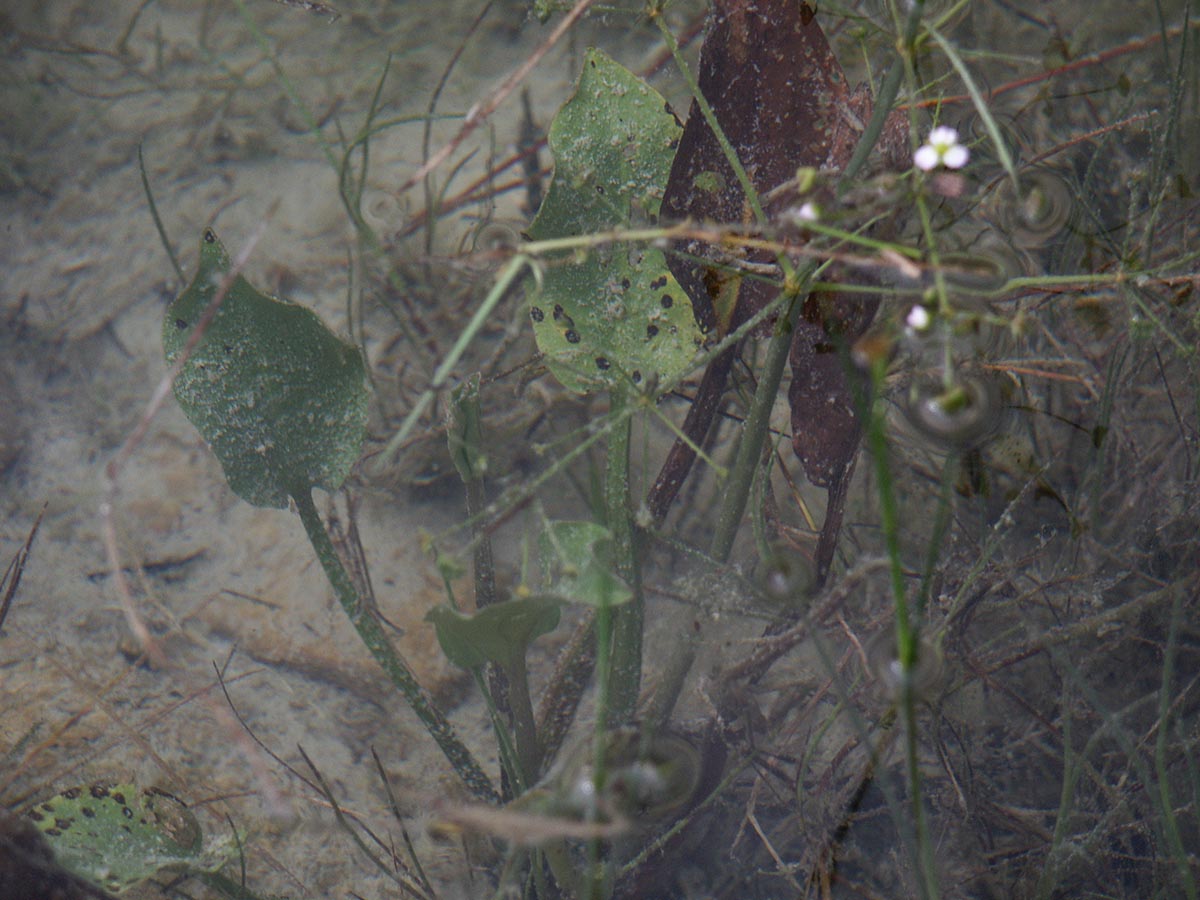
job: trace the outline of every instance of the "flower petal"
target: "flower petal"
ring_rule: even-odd
[[[923,171],[929,171],[936,167],[940,161],[940,155],[937,149],[931,145],[927,144],[922,146],[914,153],[913,160],[915,166]]]
[[[967,162],[969,158],[969,151],[964,145],[954,144],[946,149],[943,153],[941,161],[947,167],[953,169],[958,169],[963,167]]]
[[[932,129],[929,136],[928,143],[940,149],[950,147],[957,144],[958,138],[957,130],[948,126],[939,126]]]

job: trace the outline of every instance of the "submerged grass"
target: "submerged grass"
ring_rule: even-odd
[[[573,675],[545,691],[546,660],[531,655],[533,675],[516,709],[553,694],[537,718],[544,765],[529,774],[530,726],[505,721],[513,702],[480,676],[509,771],[502,789],[514,818],[471,818],[485,845],[508,841],[515,850],[484,856],[475,895],[686,897],[693,878],[715,897],[776,896],[799,888],[810,896],[1198,896],[1192,847],[1198,836],[1196,571],[1191,531],[1200,461],[1196,295],[1189,238],[1196,224],[1181,138],[1190,128],[1194,35],[1190,22],[1160,21],[1162,63],[1143,54],[1059,67],[1045,89],[1011,87],[1032,73],[1007,68],[1027,46],[985,46],[981,36],[1022,29],[1078,60],[1102,47],[1069,47],[1070,30],[1048,19],[959,3],[969,22],[888,4],[898,32],[879,48],[883,106],[905,87],[915,141],[924,138],[926,100],[965,135],[977,121],[974,168],[929,176],[867,176],[856,154],[837,188],[872,221],[900,208],[917,213],[886,236],[860,234],[852,215],[813,225],[807,247],[769,218],[727,139],[758,225],[742,230],[699,223],[630,223],[628,229],[524,244],[481,261],[452,247],[471,215],[440,212],[451,177],[425,196],[427,229],[418,251],[375,229],[362,213],[365,193],[385,162],[372,144],[390,129],[434,122],[434,103],[410,117],[388,108],[391,57],[382,62],[358,130],[329,138],[249,5],[238,12],[334,173],[354,236],[363,294],[407,291],[409,277],[446,278],[441,332],[430,338],[401,311],[400,356],[429,363],[404,372],[407,410],[376,428],[371,456],[354,490],[374,495],[413,436],[439,432],[448,390],[480,368],[481,443],[491,467],[505,466],[499,435],[517,433],[529,460],[477,483],[462,525],[426,539],[442,560],[469,560],[480,542],[495,540],[501,599],[541,594],[550,580],[532,548],[547,521],[585,519],[607,524],[614,541],[599,557],[648,597],[636,615],[600,603],[556,671]],[[691,443],[703,465],[661,523],[642,509],[643,495],[679,425],[661,422],[674,398],[694,395],[696,373],[645,397],[569,398],[540,371],[529,342],[501,334],[537,296],[537,274],[574,258],[675,240],[684,229],[737,253],[767,248],[781,260],[774,278],[796,291],[757,318],[778,317],[777,335],[763,350],[748,339],[757,321],[707,349],[700,364],[740,347],[722,423]],[[785,547],[807,562],[819,552],[809,515],[783,502],[789,485],[768,452],[793,424],[775,408],[808,275],[827,260],[844,263],[837,279],[886,279],[863,405],[867,457],[847,495],[845,529],[822,592],[772,607],[755,547]],[[641,826],[618,839],[536,839],[533,820],[611,824],[630,814],[612,788],[652,795],[663,774],[607,756],[615,723],[680,734],[702,759],[694,793],[661,819],[634,803]],[[924,433],[913,398],[929,373],[939,385],[937,417],[960,411],[946,398],[978,375],[996,399],[995,421],[979,439]],[[336,821],[408,897],[446,896],[401,830],[412,861],[400,864],[364,840],[314,765],[309,763]],[[1030,236],[1049,198],[1028,192],[1034,160],[1054,162],[1070,208],[1051,236]],[[362,612],[314,507],[300,510],[347,607]],[[1000,280],[974,285],[948,262],[956,253],[997,265]],[[557,748],[580,710],[591,763]],[[378,362],[383,317],[365,308],[357,325]],[[552,398],[512,426],[508,415],[532,385]],[[675,59],[676,9],[648,8]],[[454,291],[450,273],[481,262],[488,275]],[[835,500],[804,486],[799,499],[819,517]],[[1097,135],[1090,159],[1075,140],[1115,120],[1134,124]],[[1138,104],[1161,107],[1153,129],[1137,131]],[[967,94],[966,104],[926,93],[948,90],[952,76]],[[1122,96],[1121,79],[1146,85],[1146,97]],[[914,304],[934,320],[929,329],[912,326]],[[750,500],[757,541],[742,524]],[[403,806],[385,776],[389,808]],[[1099,67],[1123,58],[1129,74]],[[868,148],[883,114],[867,122]],[[479,595],[497,593],[478,572]],[[525,842],[545,845],[547,864]],[[493,194],[477,210],[489,220]]]
[[[1066,675],[1052,709],[1039,713],[1061,747],[1058,809],[1044,851],[1031,853],[1029,871],[1036,874],[1036,884],[1026,880],[1034,897],[1052,896],[1080,878],[1073,859],[1080,843],[1098,853],[1120,819],[1102,816],[1091,828],[1079,831],[1079,789],[1082,781],[1096,786],[1105,777],[1092,760],[1110,742],[1115,740],[1152,803],[1151,816],[1184,895],[1195,896],[1194,877],[1184,850],[1186,834],[1195,829],[1194,823],[1181,823],[1180,817],[1194,818],[1194,811],[1172,805],[1173,766],[1192,757],[1192,749],[1184,745],[1181,757],[1171,751],[1172,716],[1187,716],[1190,706],[1172,692],[1184,589],[1172,592],[1170,627],[1164,647],[1153,753],[1148,757],[1123,721],[1139,707],[1121,713],[1105,712],[1112,707],[1091,685],[1076,659],[1074,643],[1095,626],[1086,615],[1073,627],[1069,618],[1049,640],[1037,636],[1023,620],[1030,602],[1057,608],[1057,599],[1035,600],[1037,591],[1051,591],[1063,572],[1047,572],[1043,588],[1018,589],[1020,568],[1050,548],[1077,565],[1090,553],[1108,558],[1112,553],[1072,523],[1065,533],[1059,524],[1051,524],[1055,536],[1040,551],[1030,544],[1030,533],[1045,534],[1046,524],[1037,525],[1033,505],[1062,503],[1069,522],[1089,521],[1094,532],[1112,529],[1097,519],[1111,489],[1102,474],[1124,463],[1128,449],[1111,450],[1128,439],[1130,425],[1122,421],[1122,378],[1140,378],[1146,370],[1142,362],[1132,369],[1121,364],[1130,354],[1143,359],[1145,347],[1157,336],[1166,348],[1173,348],[1185,375],[1184,389],[1196,392],[1190,358],[1193,341],[1190,329],[1171,308],[1165,308],[1153,284],[1137,276],[1139,261],[1155,260],[1159,269],[1171,265],[1164,257],[1162,221],[1168,201],[1167,180],[1177,118],[1181,113],[1184,60],[1189,46],[1185,36],[1171,83],[1168,123],[1154,153],[1150,180],[1139,207],[1131,194],[1130,222],[1123,230],[1124,246],[1118,247],[1109,237],[1113,215],[1109,199],[1098,192],[1104,180],[1091,162],[1081,180],[1073,183],[1074,200],[1087,213],[1072,220],[1088,219],[1097,230],[1093,252],[1112,254],[1103,263],[1093,257],[1091,271],[1065,270],[1041,274],[1009,272],[1002,285],[991,290],[992,304],[985,316],[978,316],[938,263],[941,252],[957,242],[954,198],[918,191],[908,195],[920,213],[922,233],[936,299],[933,310],[949,323],[914,354],[919,365],[933,364],[949,387],[957,384],[956,367],[979,362],[960,353],[961,327],[1012,335],[999,341],[1008,355],[989,356],[986,350],[979,351],[983,364],[1007,380],[1006,406],[1041,410],[1066,421],[1087,409],[1062,390],[1049,390],[1039,405],[1038,389],[1021,373],[1027,357],[1036,369],[1043,353],[1058,354],[1057,364],[1070,362],[1071,347],[1089,347],[1064,303],[1095,303],[1109,319],[1125,300],[1131,336],[1103,370],[1078,383],[1083,386],[1099,385],[1099,403],[1088,427],[1078,422],[1080,431],[1091,436],[1081,481],[1089,485],[1089,495],[1065,498],[1054,483],[1068,474],[1054,459],[1064,451],[1076,455],[1075,438],[1053,428],[1054,419],[1031,418],[1016,428],[1011,411],[1002,429],[1016,433],[1016,446],[996,451],[990,445],[954,447],[949,451],[925,448],[901,427],[898,438],[895,406],[903,406],[909,378],[891,356],[877,356],[872,395],[874,399],[866,425],[867,447],[872,460],[868,497],[861,499],[863,520],[850,527],[850,540],[859,544],[858,555],[875,546],[887,558],[889,575],[885,593],[891,595],[891,612],[883,617],[882,629],[895,635],[895,660],[901,672],[899,693],[892,697],[893,713],[856,712],[854,729],[869,746],[874,732],[888,734],[887,719],[898,711],[903,731],[904,762],[897,782],[883,775],[891,767],[889,741],[878,743],[879,751],[859,773],[856,790],[833,803],[849,803],[837,816],[838,828],[823,842],[829,854],[820,859],[801,853],[815,867],[804,876],[826,891],[841,878],[847,883],[882,878],[882,872],[862,865],[839,864],[837,857],[855,843],[859,820],[877,782],[891,797],[900,843],[908,846],[912,891],[923,897],[938,897],[963,875],[950,876],[955,866],[966,865],[968,884],[974,879],[963,839],[941,847],[933,834],[947,826],[944,809],[931,817],[928,797],[946,789],[945,779],[928,774],[933,747],[940,747],[938,760],[966,813],[993,830],[1002,806],[995,800],[982,800],[990,780],[1004,781],[1011,776],[987,770],[988,762],[961,761],[971,768],[955,770],[951,757],[930,730],[940,718],[946,728],[951,720],[962,752],[966,754],[974,728],[954,710],[955,696],[983,689],[1014,699],[1022,691],[1020,678],[1004,688],[997,682],[1008,668],[1019,667],[1028,653],[1046,653]],[[667,238],[669,231],[651,229],[643,235],[586,235],[557,244],[529,245],[506,262],[487,295],[472,312],[469,324],[453,336],[452,346],[385,447],[381,459],[387,461],[415,430],[425,427],[440,391],[454,380],[491,319],[527,271],[558,264],[549,253],[574,247],[576,253],[604,247],[608,242]],[[639,408],[616,403],[602,420],[581,432],[566,431],[553,440],[566,441],[570,449],[557,455],[541,473],[516,485],[485,508],[473,510],[473,526],[504,521],[523,500],[537,498],[544,487],[569,472],[601,442],[608,442],[607,520],[620,536],[627,516],[632,514],[627,489],[635,475],[619,461],[628,459],[629,431],[635,419],[642,421]],[[747,424],[740,431],[737,454],[730,458],[730,476],[721,487],[728,510],[719,515],[710,557],[720,566],[734,552],[740,530],[741,514],[757,470],[777,383],[787,357],[787,340],[779,340],[783,352],[748,358],[763,397],[745,410]],[[609,667],[629,667],[615,660],[632,652],[642,658],[641,641],[628,636],[612,643],[610,611],[602,604],[596,624],[596,662],[601,685],[596,695],[595,776],[602,786],[608,766],[605,756],[607,721],[627,721],[632,714],[638,678],[618,680],[615,697],[609,696]],[[865,676],[844,681],[839,704],[827,710],[820,702],[806,708],[813,732],[800,758],[800,783],[806,771],[826,785],[839,764],[832,750],[842,738],[836,725],[840,718],[863,702],[879,674],[867,668]],[[1033,203],[1023,186],[1019,161],[1011,151],[1001,116],[968,71],[959,47],[943,31],[927,28],[922,32],[932,39],[966,89],[998,165],[1010,181],[1018,202]],[[372,137],[401,118],[375,124],[386,67],[361,132],[345,144],[338,169],[348,209],[369,253],[385,253],[385,242],[355,213],[362,201]],[[785,736],[807,727],[787,705],[766,714],[765,732],[740,731],[726,723],[719,741],[755,759],[790,760]],[[758,869],[766,884],[781,876],[795,886],[796,874],[784,860],[798,849],[776,829],[789,819],[785,802],[750,819],[773,863],[750,862],[761,855],[751,851],[741,864]],[[739,779],[737,768],[727,774],[704,802],[660,839],[666,853],[673,835],[702,818],[730,812],[728,804],[756,796],[760,786],[778,778],[768,767],[748,782]],[[945,697],[918,696],[914,680],[921,654],[930,653],[920,639],[927,632],[936,635],[942,652],[962,655],[956,682]],[[971,647],[968,636],[974,632],[971,621],[984,597],[994,597],[988,620],[1004,624],[984,643]],[[1072,750],[1072,736],[1087,727],[1089,717],[1072,718],[1070,698],[1082,697],[1100,718],[1101,726],[1090,733],[1078,754]],[[585,891],[592,896],[604,896],[615,888],[595,843],[588,857],[596,871]],[[630,532],[617,540],[618,570],[636,582]],[[643,854],[634,856],[623,877],[637,883],[658,869]],[[851,635],[868,620],[877,623],[882,615],[871,601],[852,608]],[[928,494],[936,513],[925,527],[911,528],[910,520],[922,494]],[[921,96],[915,56],[894,64],[889,71],[908,71],[910,95]],[[911,27],[907,48],[911,54],[917,29],[921,27],[919,4],[912,16],[895,15]],[[836,663],[830,654],[825,665],[833,678],[844,680],[847,662]],[[885,251],[906,256],[914,249],[901,242],[883,242]],[[1055,693],[1029,696],[1026,712],[1042,707]],[[888,307],[884,328],[902,329],[894,323],[905,307]],[[1049,296],[1058,291],[1053,306],[1021,302],[1021,297]],[[758,199],[735,156],[733,161],[754,206]],[[617,614],[618,633],[635,621],[639,636],[642,622]],[[932,463],[930,491],[921,484],[925,459]],[[745,878],[718,872],[716,884],[731,885]],[[982,467],[985,474],[964,482],[967,466]],[[359,152],[357,178],[349,178],[351,153]],[[962,781],[963,772],[978,768],[975,787]],[[535,893],[553,892],[539,871]],[[723,456],[710,440],[704,450],[718,463]],[[670,573],[652,566],[646,578],[671,578]],[[865,237],[860,245],[868,251],[882,243]],[[1151,333],[1136,332],[1138,319],[1150,323]],[[1122,333],[1120,324],[1104,328],[1113,339]],[[1117,136],[1110,133],[1102,146],[1116,147]],[[977,550],[968,561],[961,554],[974,544]],[[785,265],[791,265],[782,243],[778,248]],[[761,204],[757,208],[759,223],[767,223]],[[996,595],[1016,591],[1015,602]],[[989,511],[1002,496],[1002,512]],[[1171,878],[1156,868],[1152,879]],[[1087,292],[1109,292],[1092,301]],[[807,803],[822,806],[820,798],[809,797]],[[1063,337],[1054,333],[1065,325],[1069,332]],[[876,840],[866,828],[862,840]],[[937,701],[932,715],[924,704]],[[653,16],[662,28],[661,9]],[[1039,244],[1024,253],[1040,254]],[[900,81],[890,78],[884,84],[898,86]],[[930,360],[919,357],[928,350],[933,351]],[[984,343],[981,339],[968,337],[967,343]],[[709,623],[708,635],[720,632]],[[994,183],[987,188],[995,197],[997,190]],[[1076,240],[1069,231],[1062,241]],[[842,185],[853,190],[853,180]]]

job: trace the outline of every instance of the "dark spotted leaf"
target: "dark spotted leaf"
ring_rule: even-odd
[[[0,807],[0,898],[44,898],[48,900],[114,900],[113,895],[97,887],[89,881],[76,875],[56,862],[53,850],[41,831],[27,818]]]
[[[118,893],[166,869],[214,871],[223,865],[226,847],[221,842],[206,851],[199,823],[184,803],[165,791],[128,784],[97,783],[69,789],[35,806],[26,813],[48,841],[59,864],[75,874]]]
[[[585,392],[671,380],[686,372],[703,340],[685,295],[668,269],[662,251],[649,246],[614,244],[594,249],[574,259],[548,259],[540,294],[532,301],[530,312],[537,342],[555,376],[570,390]],[[555,173],[546,197],[528,232],[534,240],[576,236],[631,226],[646,226],[656,220],[680,127],[659,93],[598,50],[587,53],[576,92],[560,109],[549,130],[549,145],[555,161]]]

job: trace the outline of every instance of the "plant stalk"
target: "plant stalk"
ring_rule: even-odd
[[[516,751],[525,788],[529,788],[537,782],[542,760],[535,719],[530,697],[525,656],[523,650],[516,654],[505,669],[509,704],[513,730],[516,742]]]
[[[917,742],[916,700],[912,682],[912,674],[917,663],[918,627],[910,614],[899,545],[899,516],[889,462],[889,446],[885,420],[877,405],[886,373],[887,361],[878,361],[872,370],[872,395],[867,404],[868,444],[874,462],[880,506],[880,520],[889,562],[893,595],[894,623],[898,659],[903,673],[903,679],[899,706],[904,722],[907,778],[911,805],[912,825],[916,838],[913,858],[922,897],[926,900],[938,900],[939,890],[921,787],[920,763]]]
[[[633,594],[629,601],[613,610],[610,687],[607,714],[610,723],[625,724],[633,719],[641,683],[644,611],[639,568],[633,541],[633,526],[630,515],[629,459],[632,418],[627,416],[609,435],[604,491],[607,525],[612,535],[613,562],[618,576],[628,585]],[[630,401],[626,394],[615,391],[611,393],[613,413],[620,413]]]
[[[309,540],[342,607],[364,644],[402,694],[450,763],[473,794],[482,801],[493,804],[499,802],[499,795],[471,752],[456,735],[452,726],[387,637],[378,621],[371,615],[353,585],[352,580],[340,561],[308,490],[296,490],[292,495]]]
[[[803,288],[795,291],[778,323],[768,346],[767,356],[760,374],[755,396],[745,422],[734,463],[724,493],[711,548],[712,559],[722,563],[728,560],[743,516],[769,427],[770,418],[790,351],[794,327],[802,305]],[[812,271],[810,267],[800,274],[800,285],[805,285]]]

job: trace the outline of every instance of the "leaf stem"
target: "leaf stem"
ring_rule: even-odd
[[[629,459],[632,418],[627,416],[609,434],[604,491],[607,525],[612,537],[613,559],[617,575],[626,582],[633,594],[630,600],[616,609],[613,614],[612,655],[608,717],[610,722],[625,723],[631,720],[635,711],[641,680],[644,609],[638,563],[633,543],[633,530],[630,513]],[[614,391],[610,393],[613,413],[620,412],[631,400],[623,391]]]
[[[751,486],[761,458],[762,448],[768,432],[772,412],[790,350],[794,326],[802,306],[801,300],[814,267],[810,266],[800,273],[798,285],[793,289],[787,310],[777,323],[775,332],[771,338],[752,404],[744,424],[736,455],[724,493],[711,548],[711,557],[720,562],[728,561],[748,500]]]
[[[595,625],[596,647],[596,706],[593,735],[593,786],[598,795],[603,789],[606,776],[605,767],[608,730],[607,726],[612,684],[613,606],[606,602],[601,602],[596,609]],[[602,900],[606,893],[604,887],[606,869],[601,852],[601,843],[597,838],[588,842],[587,852],[586,887],[588,900]]]
[[[470,751],[457,736],[449,722],[387,637],[378,621],[369,613],[341,562],[308,490],[296,490],[291,495],[311,544],[342,607],[363,643],[403,695],[430,735],[435,740],[450,763],[476,797],[486,803],[496,803],[500,799],[491,782]]]
[[[885,418],[876,399],[880,396],[888,363],[883,359],[875,364],[872,373],[872,398],[868,400],[867,419],[868,445],[874,462],[880,511],[880,522],[888,558],[892,586],[897,658],[903,673],[899,704],[905,727],[906,766],[913,828],[917,844],[912,850],[921,896],[927,900],[937,900],[939,892],[923,799],[917,737],[916,699],[912,675],[917,662],[918,628],[910,614],[899,543],[899,515],[889,461],[889,448]]]
[[[530,696],[524,647],[514,655],[505,671],[509,693],[508,698],[516,744],[516,751],[525,790],[537,782],[542,761],[541,750]]]
[[[1176,866],[1184,893],[1189,900],[1196,900],[1198,893],[1190,862],[1193,857],[1186,849],[1171,794],[1171,782],[1168,769],[1167,742],[1173,702],[1176,696],[1171,690],[1183,607],[1184,591],[1176,584],[1172,589],[1172,608],[1166,645],[1163,652],[1162,685],[1159,695],[1157,733],[1154,750],[1154,760],[1159,802],[1163,821],[1161,827],[1170,850],[1169,858]]]

